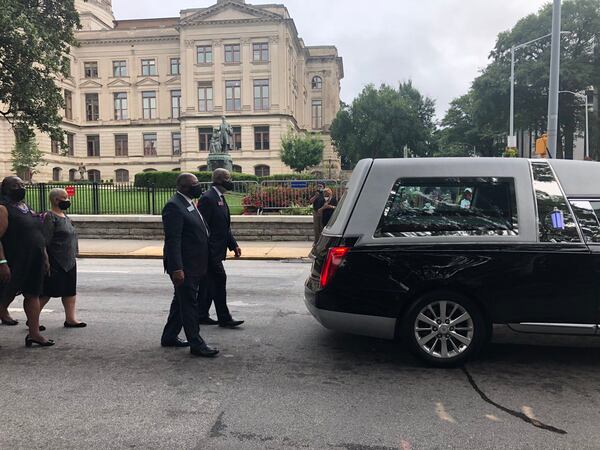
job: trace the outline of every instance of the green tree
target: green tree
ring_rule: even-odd
[[[470,126],[464,127],[464,122],[454,122],[452,106],[445,118],[453,142],[469,142],[474,136],[478,137],[477,152],[483,156],[494,156],[502,153],[506,145],[509,123],[510,69],[510,47],[550,34],[552,23],[552,8],[549,3],[536,14],[529,15],[518,22],[513,29],[499,34],[495,47],[490,54],[491,62],[474,81],[470,93]],[[598,49],[600,42],[600,3],[596,0],[572,0],[563,2],[563,28],[571,33],[562,36],[561,65],[561,90],[581,91],[589,86],[600,86],[600,55]],[[532,131],[534,138],[546,131],[550,56],[550,39],[544,39],[516,51],[515,56],[515,129]],[[584,110],[581,100],[571,95],[561,94],[559,113],[559,157],[572,158],[577,130],[582,128]]]
[[[415,154],[421,156],[430,156],[435,148],[434,132],[435,128],[434,120],[435,108],[434,101],[422,95],[411,82],[400,84],[398,89],[384,84],[378,89],[371,85],[366,86],[352,104],[341,109],[332,123],[331,132],[332,139],[345,166],[352,165],[364,158],[382,158],[403,157],[405,145]]]
[[[0,115],[10,123],[18,138],[27,136],[24,142],[28,142],[35,129],[50,134],[52,138],[64,144],[64,134],[61,129],[60,109],[64,107],[62,92],[55,82],[62,77],[69,77],[69,57],[70,47],[76,44],[74,32],[80,26],[79,17],[74,5],[74,0],[0,0]]]
[[[309,133],[299,134],[291,131],[287,135],[283,137],[282,142],[281,160],[288,166],[298,173],[302,172],[308,168],[318,165],[322,160],[325,146],[321,136],[317,134],[307,134]]]
[[[43,154],[36,142],[35,137],[25,132],[17,132],[17,138],[16,143],[11,152],[12,170],[19,176],[25,180],[30,181],[35,174],[38,173],[37,167],[43,164]]]

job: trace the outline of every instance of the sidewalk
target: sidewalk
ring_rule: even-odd
[[[114,240],[92,239],[79,239],[80,258],[117,258],[162,259],[163,253],[163,241],[149,240]],[[242,252],[242,259],[249,260],[276,260],[299,259],[307,259],[312,246],[312,242],[288,242],[255,241],[251,242],[238,242]],[[233,255],[231,252],[227,257],[233,259]]]

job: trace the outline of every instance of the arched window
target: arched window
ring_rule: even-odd
[[[149,169],[144,169],[143,172],[145,173],[152,172],[156,172],[157,170],[153,168],[147,168]]]
[[[117,169],[115,172],[115,181],[118,183],[124,183],[129,182],[129,171],[125,169]]]
[[[270,167],[267,165],[259,165],[255,166],[255,175],[261,177],[269,176],[270,174]]]
[[[323,81],[321,77],[319,76],[314,76],[312,79],[311,86],[312,84],[312,89],[319,90],[321,90],[322,89]]]
[[[238,173],[242,173],[242,167],[238,165],[233,165],[232,170],[234,171],[232,172]]]
[[[70,169],[69,172],[69,181],[72,182],[76,181],[76,177],[78,172],[77,171],[76,169]]]
[[[206,172],[208,171],[208,167],[207,165],[203,165],[198,167],[198,171],[202,172]]]
[[[101,181],[101,172],[98,170],[89,170],[88,173],[88,181],[96,183],[100,183]]]
[[[55,167],[52,171],[52,181],[59,182],[57,181],[61,181],[61,179],[62,169],[59,167]]]

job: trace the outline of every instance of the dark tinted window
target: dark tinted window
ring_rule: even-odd
[[[533,185],[535,192],[538,211],[538,220],[539,238],[541,242],[559,243],[562,242],[581,242],[576,225],[568,204],[549,164],[541,161],[541,162],[531,162],[533,177]]]
[[[587,243],[600,243],[600,224],[598,220],[598,213],[600,213],[600,202],[580,201],[571,201],[571,206],[580,226],[584,238]]]
[[[514,182],[513,178],[433,178],[429,179],[401,179],[397,181],[391,192],[374,237],[405,237],[428,236],[483,236],[492,235],[511,236],[518,235],[518,222]]]

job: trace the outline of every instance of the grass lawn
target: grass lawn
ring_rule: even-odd
[[[91,186],[76,186],[76,191],[72,201],[71,214],[95,214],[93,213],[112,215],[125,214],[160,214],[164,206],[174,193],[173,189],[157,189],[153,193],[143,188],[122,187],[117,185],[98,186],[97,196]],[[48,208],[48,201],[42,202],[41,197],[47,198],[48,190],[42,193],[38,189],[28,190],[26,199],[31,208],[38,212]],[[225,195],[232,215],[238,215],[243,213],[242,201],[245,194],[233,193]]]

